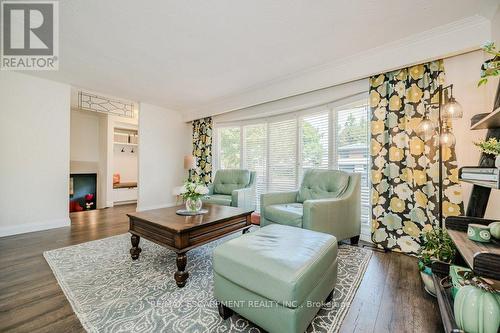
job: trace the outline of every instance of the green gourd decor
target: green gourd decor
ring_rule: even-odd
[[[496,293],[485,290],[472,285],[466,285],[458,290],[454,302],[454,313],[457,324],[461,329],[469,333],[497,333],[500,326],[500,296]]]
[[[500,239],[500,222],[493,222],[489,224],[489,227],[492,238],[493,237],[496,239]]]

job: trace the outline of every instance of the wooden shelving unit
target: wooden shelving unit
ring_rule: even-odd
[[[461,216],[463,217],[448,217],[445,222],[447,230],[449,234],[456,246],[459,254],[467,266],[476,274],[484,278],[496,288],[500,289],[500,245],[498,242],[486,243],[475,242],[468,239],[467,234],[468,225],[472,223],[486,225],[495,221],[479,218]],[[441,262],[435,262],[432,267],[433,275],[433,280],[435,287],[443,325],[446,333],[466,333],[458,327],[454,318],[453,303],[450,288],[445,288],[442,282],[445,277],[449,275],[449,265]]]
[[[463,182],[471,183],[471,184],[484,187],[495,189],[500,189],[499,185],[500,184],[491,182],[474,180],[464,179],[460,179],[462,178],[458,179]]]
[[[485,129],[498,128],[500,127],[500,107],[498,108],[497,108],[493,111],[489,113],[484,114],[484,117],[478,121],[473,124],[470,129],[473,130]]]
[[[490,243],[481,243],[470,240],[467,236],[467,230],[468,224],[473,223],[487,225],[494,221],[485,219],[473,219],[465,217],[455,218],[447,219],[446,226],[449,234],[465,262],[473,271],[477,275],[494,280],[500,280],[500,244],[494,240]]]
[[[459,264],[468,266],[477,275],[492,283],[495,289],[500,290],[500,246],[499,242],[485,243],[480,243],[469,240],[467,236],[468,225],[472,223],[487,225],[494,221],[482,218],[485,212],[491,190],[499,188],[500,182],[461,179],[461,168],[459,174],[460,181],[474,184],[468,206],[467,216],[455,217],[448,217],[445,222],[446,229],[459,251],[455,261]],[[466,333],[458,327],[454,317],[453,304],[450,288],[445,287],[442,282],[449,274],[449,265],[441,262],[434,262],[432,266],[433,278],[443,325],[446,333]],[[495,108],[492,112],[474,116],[471,122],[471,130],[489,129],[485,139],[494,138],[500,139],[500,82],[495,99]],[[491,161],[481,158],[478,167],[492,167]]]
[[[457,324],[455,320],[451,292],[449,288],[444,288],[441,282],[445,276],[441,274],[433,274],[432,276],[436,291],[436,298],[437,298],[444,329],[444,332],[449,333],[467,333],[460,329]],[[433,270],[435,269],[433,265]]]

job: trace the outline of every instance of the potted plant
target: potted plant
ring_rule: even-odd
[[[473,143],[485,154],[493,155],[495,158],[495,167],[500,168],[500,141],[499,141],[495,138],[491,138],[487,141],[483,140]]]
[[[434,261],[440,261],[450,264],[453,260],[456,253],[456,247],[445,229],[438,227],[434,227],[431,229],[421,234],[421,246],[419,256],[419,261],[418,263],[420,272],[426,291],[430,294],[434,296],[436,295],[436,290],[432,278],[432,271],[431,266]]]
[[[202,205],[201,197],[209,193],[208,187],[201,183],[193,181],[186,181],[184,185],[180,188],[180,193],[182,197],[185,201],[186,210],[190,212],[196,212],[201,211]]]
[[[489,41],[484,44],[482,49],[487,53],[494,57],[488,60],[487,60],[482,64],[481,69],[481,78],[478,83],[478,86],[480,86],[487,83],[489,77],[495,77],[500,75],[500,51],[496,49],[495,43],[490,41]]]

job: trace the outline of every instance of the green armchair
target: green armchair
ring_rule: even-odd
[[[208,185],[209,191],[208,195],[202,198],[203,202],[208,203],[229,206],[255,209],[255,184],[256,172],[242,169],[225,169],[216,171],[213,183]]]
[[[298,227],[330,234],[336,237],[338,241],[350,238],[352,244],[357,244],[361,230],[360,207],[361,194],[360,187],[360,175],[356,173],[351,173],[335,170],[310,169],[305,172],[299,191],[261,194],[261,227],[274,223]]]

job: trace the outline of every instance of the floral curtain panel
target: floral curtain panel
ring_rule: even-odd
[[[439,225],[439,202],[438,185],[439,179],[438,146],[434,138],[424,142],[416,133],[416,129],[424,117],[425,103],[438,98],[436,93],[438,86],[444,82],[444,70],[442,61],[436,61],[370,77],[371,137],[371,148],[372,164],[371,168],[372,188],[372,241],[379,246],[390,250],[414,254],[420,249],[419,238],[422,231],[430,229],[434,225]],[[460,215],[463,210],[455,152],[453,148],[443,146],[443,216]],[[437,120],[437,110],[433,109],[430,114],[432,119]]]
[[[196,165],[197,167],[194,171],[193,176],[193,180],[203,182],[206,184],[211,183],[212,173],[212,120],[211,116],[206,118],[200,119],[193,121],[193,154],[196,159]]]

